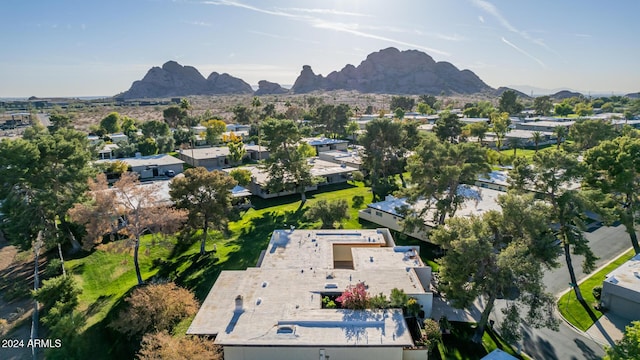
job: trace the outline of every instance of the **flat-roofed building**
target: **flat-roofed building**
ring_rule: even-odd
[[[420,211],[429,204],[424,200],[419,200],[414,204],[409,203],[406,198],[397,198],[391,195],[387,195],[384,201],[368,204],[366,208],[359,211],[358,215],[360,219],[366,220],[381,226],[389,228],[424,241],[428,241],[428,236],[430,229],[436,225],[436,218],[435,204],[432,204],[430,209],[425,212],[423,216],[423,226],[417,228],[411,231],[406,230],[402,222],[408,213]],[[489,210],[501,210],[496,198],[504,192],[493,189],[467,185],[460,185],[458,193],[464,196],[466,199],[458,208],[454,215],[456,217],[469,217],[473,215],[478,216]]]
[[[338,164],[331,162],[322,160],[314,157],[308,160],[311,167],[310,171],[312,176],[324,180],[313,185],[305,187],[305,192],[310,191],[317,190],[319,186],[330,184],[341,183],[346,182],[349,178],[352,172],[358,169],[344,164]],[[263,169],[257,166],[245,166],[240,169],[251,171],[251,182],[248,187],[252,194],[266,199],[295,194],[296,190],[287,190],[279,192],[271,192],[266,186],[269,180],[269,174]],[[231,171],[229,168],[224,171]]]
[[[220,169],[228,167],[234,164],[229,158],[230,152],[228,147],[225,146],[221,147],[209,147],[185,149],[179,151],[179,157],[186,163],[196,167],[204,167],[210,170],[213,169]]]
[[[274,230],[267,248],[262,253],[256,266],[242,271],[222,271],[187,331],[188,334],[215,336],[215,343],[222,346],[226,360],[273,359],[379,359],[394,360],[427,358],[427,348],[416,348],[410,329],[400,309],[371,309],[357,310],[326,308],[323,304],[323,297],[340,295],[348,286],[364,283],[370,295],[382,293],[389,296],[393,288],[402,289],[407,295],[416,299],[427,318],[431,314],[433,294],[430,288],[431,269],[420,260],[419,247],[396,245],[388,229],[366,230],[295,230]]]
[[[347,151],[349,141],[340,139],[333,139],[321,137],[316,138],[305,138],[301,140],[306,142],[310,145],[315,148],[317,153],[325,151],[332,151],[334,150]]]
[[[173,176],[183,172],[184,164],[185,162],[172,156],[165,154],[156,154],[158,155],[142,156],[137,156],[132,158],[112,159],[98,160],[94,163],[100,164],[101,163],[110,163],[116,161],[121,161],[127,163],[131,171],[138,173],[141,179],[147,179],[160,176]]]
[[[629,320],[636,320],[640,319],[640,253],[628,261],[606,276],[602,287],[601,300],[602,306],[612,313]]]

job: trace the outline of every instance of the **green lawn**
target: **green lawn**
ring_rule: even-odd
[[[601,317],[602,313],[593,307],[597,302],[592,293],[593,288],[597,286],[601,286],[605,276],[634,256],[633,250],[630,250],[613,262],[596,273],[593,274],[579,285],[580,291],[588,306],[586,310],[576,298],[574,291],[571,291],[562,296],[558,301],[558,308],[563,317],[578,329],[585,331],[594,324],[597,319]]]
[[[457,322],[451,322],[452,327],[451,334],[443,335],[443,341],[439,343],[436,350],[434,350],[434,359],[449,360],[475,360],[480,359],[485,356],[490,352],[498,348],[520,359],[526,359],[528,358],[516,354],[512,347],[507,344],[494,332],[490,329],[486,327],[481,344],[475,343],[471,340],[475,330],[474,324]]]

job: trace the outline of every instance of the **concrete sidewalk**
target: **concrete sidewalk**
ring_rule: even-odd
[[[602,315],[600,319],[586,331],[586,334],[595,341],[603,345],[611,346],[615,345],[615,341],[622,339],[626,326],[630,325],[631,321],[609,313],[607,313]]]

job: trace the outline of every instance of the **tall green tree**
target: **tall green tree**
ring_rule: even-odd
[[[592,194],[575,189],[575,185],[581,180],[584,173],[583,165],[579,163],[575,155],[559,150],[539,152],[533,156],[532,164],[516,159],[514,168],[510,173],[511,186],[518,191],[534,191],[550,206],[547,218],[548,223],[554,228],[558,239],[562,246],[572,286],[578,300],[584,302],[580,289],[577,285],[577,279],[572,261],[572,254],[584,255],[584,260],[582,265],[584,273],[589,273],[594,267],[597,258],[590,248],[587,240],[584,235],[584,218],[587,211],[598,211],[598,207],[592,200],[597,193]]]
[[[45,239],[58,242],[65,238],[69,240],[75,249],[79,249],[79,244],[74,237],[65,214],[83,194],[86,189],[87,180],[93,173],[90,163],[92,156],[89,150],[86,134],[69,128],[62,128],[51,134],[46,131],[36,132],[22,139],[12,140],[3,140],[0,144],[0,178],[3,183],[0,192],[0,197],[9,199],[3,206],[7,218],[3,226],[9,227],[13,230],[6,232],[9,239],[17,242],[24,248],[29,248],[39,231],[44,231]],[[22,218],[26,215],[29,219]]]
[[[509,315],[502,327],[504,337],[514,340],[519,338],[518,326],[507,326],[511,323],[519,324],[524,323],[537,328],[546,326],[556,330],[558,325],[553,315],[555,303],[553,295],[546,293],[543,281],[543,269],[554,266],[557,253],[539,252],[534,249],[550,248],[555,237],[546,232],[547,226],[540,226],[540,220],[546,209],[544,205],[534,201],[532,195],[524,199],[511,195],[501,197],[500,202],[503,207],[509,207],[509,216],[492,210],[481,217],[448,219],[446,227],[439,227],[430,232],[430,240],[446,249],[445,255],[439,261],[440,283],[437,288],[446,294],[447,299],[452,301],[454,306],[461,308],[470,308],[478,297],[483,298],[485,304],[473,340],[480,343],[490,314],[494,308],[495,300],[502,297],[510,298],[510,303],[505,312]],[[526,311],[511,311],[511,309],[526,308]]]
[[[573,124],[569,130],[568,135],[574,142],[573,146],[576,151],[582,152],[595,146],[605,140],[613,139],[616,135],[615,130],[610,121],[605,121],[597,119],[587,119],[585,120],[580,120]]]
[[[410,174],[412,186],[408,187],[405,192],[408,196],[410,202],[424,201],[424,205],[416,215],[422,219],[427,213],[435,208],[433,221],[437,224],[444,224],[446,218],[454,216],[459,205],[465,201],[465,195],[459,191],[460,184],[474,183],[479,175],[488,173],[490,169],[487,159],[487,151],[475,143],[464,143],[454,144],[447,142],[441,142],[432,136],[423,139],[413,155],[408,160],[407,169]]]
[[[505,137],[507,132],[510,131],[511,120],[510,120],[508,112],[504,112],[500,113],[497,112],[492,114],[490,118],[492,131],[496,134],[496,146],[497,150],[501,149],[503,145],[503,141]]]
[[[482,122],[475,122],[471,124],[467,125],[469,131],[469,135],[477,138],[479,144],[480,143],[481,144],[489,129],[488,124],[485,122],[480,121]]]
[[[535,153],[537,153],[539,149],[539,145],[541,141],[542,143],[543,137],[542,133],[538,131],[534,131],[532,134],[531,140],[534,142],[535,148]]]
[[[404,110],[405,111],[411,111],[415,105],[415,99],[411,97],[405,96],[394,96],[391,98],[389,110],[395,111],[398,107]]]
[[[573,106],[567,103],[563,102],[564,103],[557,104],[555,105],[554,110],[555,115],[561,117],[566,116],[573,113]]]
[[[219,120],[209,120],[202,123],[206,128],[206,133],[205,135],[207,143],[211,145],[219,144],[221,135],[226,131],[226,125],[223,121]]]
[[[111,112],[104,118],[100,122],[100,127],[104,129],[108,133],[116,133],[120,132],[121,128],[121,123],[120,114],[116,112]]]
[[[456,114],[444,111],[436,121],[434,129],[433,129],[437,137],[442,141],[448,141],[452,143],[457,143],[462,132],[462,123]]]
[[[182,125],[185,125],[185,121],[188,116],[187,110],[178,106],[171,106],[164,110],[163,111],[163,117],[165,121],[169,126],[171,128],[176,128]]]
[[[640,253],[640,249],[636,232],[636,222],[640,208],[640,139],[623,136],[611,140],[607,140],[588,150],[583,157],[587,168],[585,179],[590,186],[599,189],[613,199],[615,218],[623,224],[630,237],[631,243],[636,254]]]
[[[234,121],[239,124],[247,124],[251,123],[252,117],[250,109],[245,106],[241,105],[237,105],[232,109]]]
[[[512,90],[505,90],[502,94],[499,100],[499,105],[498,107],[500,112],[505,112],[511,115],[516,115],[522,112],[524,108],[523,104],[517,100],[517,93]]]
[[[279,192],[287,190],[293,190],[301,194],[302,205],[306,202],[306,187],[314,184],[314,179],[311,173],[305,150],[298,145],[301,138],[299,130],[295,123],[291,120],[286,120],[266,119],[262,125],[264,136],[264,140],[270,153],[269,158],[265,160],[265,168],[268,174],[267,188],[273,192]]]
[[[544,96],[540,96],[535,98],[533,107],[536,114],[539,115],[543,116],[550,115],[552,110],[553,110],[553,104],[551,99],[550,96],[546,95]]]
[[[559,125],[554,128],[553,132],[556,137],[556,149],[559,150],[561,145],[567,137],[569,133],[569,131],[567,127],[560,125]]]
[[[171,134],[170,129],[167,123],[155,120],[150,121],[146,122],[141,125],[141,131],[145,137],[151,137],[156,138],[160,136],[168,136]]]
[[[348,211],[349,207],[347,200],[343,199],[339,199],[334,201],[320,200],[310,206],[305,215],[310,219],[315,221],[320,220],[322,223],[321,228],[326,229],[330,229],[340,225],[340,222],[344,219],[348,219],[349,217]]]
[[[359,139],[365,150],[364,152],[363,167],[368,173],[371,181],[374,197],[385,198],[383,197],[397,189],[395,175],[400,174],[404,171],[404,156],[406,151],[402,146],[402,124],[385,118],[378,118],[366,124],[366,133]]]
[[[188,168],[184,173],[184,177],[176,178],[169,184],[170,188],[169,193],[177,208],[188,210],[188,224],[193,228],[202,228],[203,234],[200,249],[200,254],[205,256],[205,247],[209,231],[212,227],[216,230],[224,230],[232,211],[231,200],[232,200],[231,189],[238,184],[233,178],[223,171],[207,171],[204,167]]]

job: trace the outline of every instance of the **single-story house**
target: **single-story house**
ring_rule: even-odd
[[[335,150],[346,151],[349,143],[347,140],[337,139],[332,139],[321,137],[316,138],[305,138],[301,140],[306,142],[310,145],[315,148],[316,152],[318,153],[325,151],[330,151]]]
[[[165,176],[170,173],[174,175],[183,172],[184,161],[166,154],[156,154],[158,155],[142,156],[138,156],[131,158],[96,160],[95,164],[108,163],[116,161],[122,161],[128,164],[130,171],[138,173],[141,179],[147,179],[160,176]]]
[[[321,182],[310,186],[305,187],[305,191],[311,191],[315,190],[320,186],[329,184],[346,182],[349,178],[352,172],[358,169],[344,165],[341,165],[316,158],[312,158],[308,160],[311,167],[310,171],[313,177],[325,179]],[[251,182],[248,186],[249,191],[254,195],[258,196],[265,199],[288,195],[295,194],[295,190],[289,190],[276,193],[270,192],[266,187],[270,175],[263,169],[257,166],[247,166],[241,168],[251,172]],[[225,171],[229,172],[233,169],[224,169]]]
[[[602,306],[610,312],[626,319],[633,320],[640,319],[640,253],[628,261],[606,276],[602,286],[601,301]]]
[[[115,151],[119,148],[118,144],[105,144],[102,149],[98,150],[98,158],[101,159],[114,159],[116,158]]]
[[[508,178],[508,174],[506,171],[502,171],[494,170],[487,174],[487,176],[479,176],[475,183],[475,185],[482,188],[486,188],[500,191],[504,192],[508,191],[509,185]]]
[[[256,161],[268,159],[270,154],[267,148],[263,146],[257,145],[250,143],[249,145],[245,144],[245,148],[247,152],[247,156],[252,160]]]
[[[428,355],[426,347],[417,347],[408,323],[399,308],[351,310],[326,306],[327,300],[338,296],[350,286],[363,283],[368,294],[375,295],[383,292],[388,298],[393,288],[402,289],[408,296],[417,300],[425,317],[431,316],[433,293],[430,287],[432,269],[421,262],[418,246],[397,246],[388,229],[346,230],[298,230],[293,228],[273,231],[268,247],[262,253],[255,267],[233,271],[222,271],[189,327],[186,334],[216,337],[214,343],[222,346],[226,360],[303,359],[380,359],[391,360],[426,359]]]
[[[181,160],[195,167],[204,167],[208,169],[219,169],[229,167],[233,164],[229,157],[230,153],[229,148],[225,146],[219,147],[207,147],[186,149],[180,150],[178,155]]]
[[[516,124],[516,129],[535,131],[548,132],[554,132],[555,128],[561,126],[566,127],[567,129],[571,127],[576,121],[557,121],[541,120],[543,121],[538,121],[520,122]]]
[[[344,164],[348,166],[353,168],[360,169],[362,165],[362,158],[358,151],[337,151],[326,151],[318,153],[318,157],[322,160],[332,162],[338,164]]]
[[[418,228],[410,232],[405,231],[404,226],[402,222],[408,212],[419,211],[427,205],[425,200],[420,200],[414,204],[409,203],[406,198],[397,198],[391,195],[387,195],[384,201],[368,204],[366,208],[359,211],[357,216],[360,218],[405,234],[424,241],[428,241],[428,232],[435,224],[435,209],[427,211],[424,216],[424,227]],[[489,210],[501,210],[496,198],[504,192],[489,188],[482,188],[477,186],[461,185],[458,192],[464,195],[467,200],[458,208],[454,216],[459,217],[468,217],[474,215],[480,215]]]

